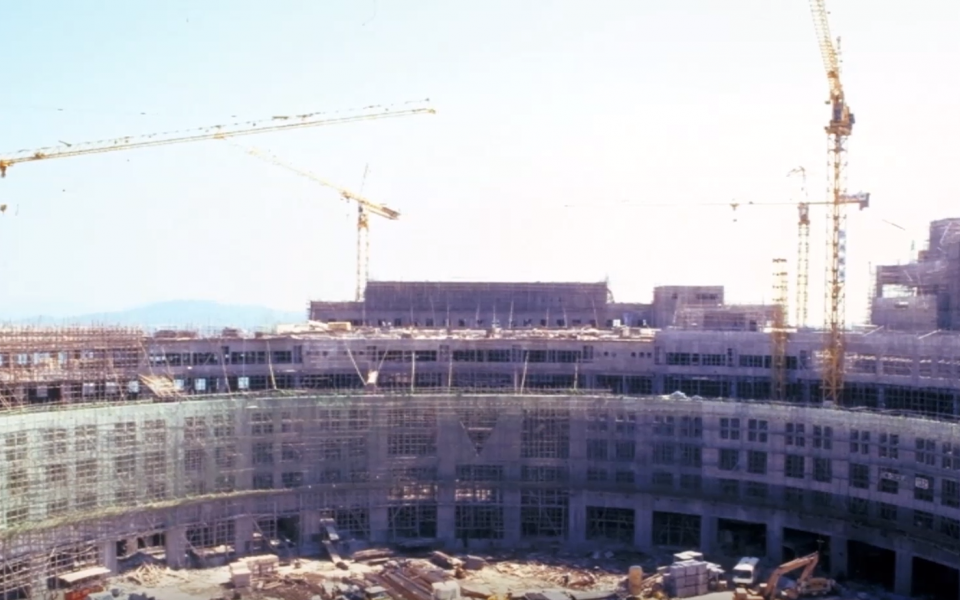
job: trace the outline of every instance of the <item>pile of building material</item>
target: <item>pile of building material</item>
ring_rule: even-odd
[[[690,551],[674,554],[674,563],[665,568],[663,575],[663,585],[673,597],[682,598],[707,594],[710,590],[712,582],[717,582],[723,574],[722,568],[715,564],[704,561],[702,553]]]
[[[459,600],[461,597],[460,585],[456,581],[448,580],[447,581],[435,582],[431,584],[433,600]]]
[[[449,555],[440,551],[433,551],[430,556],[432,562],[438,566],[445,569],[453,569],[462,568],[464,563],[461,559],[449,556]]]
[[[234,589],[243,589],[249,587],[251,584],[251,572],[245,561],[237,561],[229,565],[230,576]]]
[[[239,589],[253,586],[259,582],[263,582],[276,577],[280,559],[275,555],[263,555],[259,556],[248,557],[230,564],[230,570],[231,580],[235,588]]]
[[[109,591],[97,592],[84,596],[79,596],[87,599],[88,600],[157,600],[154,596],[138,593],[131,593],[129,594],[116,589]],[[69,592],[65,597],[69,599],[70,597]]]
[[[146,563],[141,565],[135,569],[132,573],[129,573],[125,576],[137,584],[147,587],[156,586],[162,578],[166,569],[153,564]]]

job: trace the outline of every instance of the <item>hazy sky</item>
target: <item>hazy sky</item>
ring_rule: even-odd
[[[654,284],[724,283],[732,300],[769,300],[773,256],[788,257],[793,288],[796,210],[789,206],[743,209],[735,222],[731,210],[697,204],[728,201],[783,202],[799,197],[799,180],[785,175],[799,164],[808,168],[811,200],[825,197],[827,85],[806,0],[552,0],[401,0],[251,1],[38,0],[6,4],[0,14],[0,152],[231,122],[235,120],[430,98],[439,114],[249,137],[242,140],[358,192],[368,164],[364,194],[402,212],[399,222],[372,222],[372,276],[377,279],[610,280],[618,300],[646,301]],[[354,289],[355,212],[331,191],[217,141],[17,165],[0,184],[0,201],[11,207],[0,219],[0,318],[39,312],[60,314],[117,309],[166,299],[189,298],[296,308],[311,298],[350,299]],[[960,215],[960,75],[960,4],[952,0],[829,0],[833,33],[843,37],[845,89],[858,121],[849,149],[849,189],[871,191],[873,208],[849,214],[849,319],[865,314],[869,264],[904,261],[931,219]],[[814,210],[810,313],[821,316],[824,210]],[[623,202],[671,204],[667,207],[621,207]]]

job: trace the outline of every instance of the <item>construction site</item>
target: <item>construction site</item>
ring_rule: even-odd
[[[283,562],[326,557],[334,576],[350,575],[333,565],[365,554],[395,561],[432,550],[482,557],[504,573],[531,568],[506,552],[538,551],[555,561],[555,586],[578,579],[577,556],[593,567],[628,560],[618,576],[585,587],[626,594],[626,566],[640,566],[650,575],[669,567],[670,553],[694,549],[729,570],[740,556],[757,556],[769,567],[818,551],[820,571],[836,579],[878,585],[906,595],[957,593],[960,540],[960,425],[960,334],[924,336],[879,331],[847,337],[849,362],[841,407],[822,402],[820,332],[788,334],[782,397],[777,398],[770,331],[616,327],[490,328],[364,327],[313,321],[272,333],[147,331],[119,328],[6,328],[0,334],[3,452],[0,464],[2,588],[6,598],[44,597],[83,580],[148,568],[204,569],[270,553]],[[494,578],[479,590],[508,584],[483,570],[467,572],[462,588],[484,573]],[[522,578],[498,593],[530,591]],[[297,585],[273,576],[275,594]],[[517,284],[529,296],[532,284]]]
[[[786,258],[772,257],[770,302],[731,304],[723,285],[657,285],[649,303],[616,300],[607,282],[530,282],[370,281],[369,216],[395,221],[401,213],[261,151],[239,145],[248,153],[332,190],[357,210],[356,287],[352,301],[311,300],[301,322],[261,329],[0,326],[0,600],[212,599],[348,600],[575,600],[695,598],[757,600],[819,596],[850,600],[908,597],[956,600],[960,590],[960,218],[932,221],[926,247],[905,263],[875,268],[868,324],[851,329],[845,320],[846,208],[869,208],[870,194],[846,193],[847,143],[855,121],[841,84],[839,51],[829,30],[824,0],[811,1],[812,15],[829,88],[828,163],[830,187],[826,201],[809,201],[803,167],[803,200],[787,203],[798,209],[796,270],[789,274]],[[241,136],[436,112],[423,102],[340,114],[315,113],[24,151],[0,158],[0,176],[18,164],[195,141],[235,142]],[[809,324],[810,207],[815,204],[827,208],[826,309],[822,327]]]

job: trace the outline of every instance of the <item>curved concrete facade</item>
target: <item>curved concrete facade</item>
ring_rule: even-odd
[[[858,574],[866,547],[894,552],[886,583],[901,593],[911,593],[917,559],[960,570],[960,425],[950,422],[810,406],[661,397],[494,395],[322,396],[266,395],[192,397],[182,402],[107,405],[0,414],[0,495],[3,499],[0,529],[0,593],[20,588],[36,595],[48,578],[94,562],[114,569],[133,548],[155,547],[173,567],[192,564],[220,545],[237,554],[253,551],[258,539],[288,537],[306,551],[316,547],[322,517],[334,518],[343,537],[384,542],[436,537],[450,547],[514,546],[549,541],[578,546],[621,544],[640,548],[700,546],[706,553],[743,553],[757,545],[774,562],[816,539],[834,575]]]

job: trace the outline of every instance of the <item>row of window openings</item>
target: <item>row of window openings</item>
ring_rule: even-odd
[[[769,486],[766,482],[744,481],[734,479],[719,479],[719,494],[730,497],[739,497],[742,486],[747,497],[765,498],[769,497]],[[865,516],[869,514],[870,500],[858,497],[846,497],[847,510],[852,514]],[[787,486],[784,490],[784,500],[788,505],[803,505],[808,490]],[[941,517],[941,533],[960,540],[960,520],[948,517]],[[694,474],[680,474],[680,489],[700,491],[702,487],[702,476]],[[656,471],[650,476],[654,486],[673,488],[676,474],[670,472]],[[899,507],[890,503],[877,502],[879,518],[896,522]],[[933,530],[934,514],[925,511],[914,510],[914,526]],[[813,489],[812,497],[814,506],[821,508],[834,504],[835,495]]]
[[[747,368],[772,368],[772,355],[751,355],[741,354],[735,357],[733,348],[728,348],[726,354],[710,353],[700,353],[666,352],[666,365],[679,366],[713,366],[722,367],[727,366],[732,367],[737,366]],[[785,368],[789,370],[805,369],[808,365],[808,355],[806,351],[801,351],[800,356],[785,356]]]
[[[699,446],[656,444],[653,453],[653,464],[674,464],[677,448],[681,466],[702,466],[702,450]],[[609,453],[608,440],[587,439],[587,458],[593,460],[633,461],[636,456],[636,446],[633,440],[615,442],[613,453]],[[321,451],[321,460],[339,460],[346,456],[358,458],[366,458],[366,440],[362,438],[348,439],[345,447],[338,443],[327,444]],[[801,479],[806,475],[806,457],[795,455],[784,455],[784,473],[786,477]],[[882,470],[877,491],[894,494],[899,493],[899,482],[905,479],[895,469]],[[746,473],[767,475],[767,452],[747,450]],[[736,471],[741,469],[741,451],[733,449],[720,449],[718,468],[724,471]],[[825,458],[814,458],[812,477],[816,482],[830,483],[833,478],[832,460]],[[869,467],[853,463],[850,467],[850,486],[867,490],[870,484]],[[253,464],[271,464],[273,460],[273,443],[258,443],[253,446]],[[925,476],[916,476],[915,496],[932,501],[934,480]],[[235,465],[236,450],[230,447],[217,447],[216,452],[217,467],[230,468]],[[282,444],[281,460],[285,462],[302,460],[304,445]],[[155,451],[145,462],[148,471],[165,472],[165,453]],[[203,450],[188,450],[185,459],[187,471],[199,470],[203,457]],[[116,458],[118,475],[131,475],[136,462],[132,455]],[[97,464],[94,459],[78,462],[77,477],[84,478],[96,475]],[[67,469],[66,465],[49,465],[47,483],[55,483],[66,478]],[[960,502],[960,490],[954,480],[943,479],[945,498],[957,497]],[[18,471],[15,480],[26,479],[25,472]]]
[[[18,367],[50,365],[55,363],[61,366],[65,365],[71,360],[104,360],[111,359],[117,363],[128,361],[138,362],[139,354],[136,350],[79,350],[72,352],[61,351],[57,352],[5,353],[0,353],[0,367]]]
[[[679,462],[681,466],[702,467],[702,448],[694,446],[659,445],[655,446],[652,463],[661,465],[675,464],[676,449],[680,450]],[[523,467],[523,481],[566,481],[569,475],[565,469],[557,467]],[[895,495],[900,493],[900,483],[907,478],[894,469],[881,469],[876,491]],[[341,459],[344,455],[363,458],[366,454],[365,440],[350,440],[361,444],[350,444],[347,448],[333,447],[321,453],[321,459]],[[941,501],[945,506],[960,507],[960,482],[949,479],[941,479]],[[806,457],[795,455],[784,455],[784,473],[787,478],[802,479],[806,476]],[[870,489],[870,470],[868,465],[849,464],[849,485],[854,488]],[[934,478],[917,475],[914,481],[914,497],[918,500],[934,502]],[[746,472],[759,475],[767,474],[768,453],[759,451],[747,451]],[[812,477],[816,482],[831,483],[833,478],[832,460],[814,457]],[[720,449],[718,468],[724,471],[740,471],[741,452],[732,449]],[[143,461],[147,475],[158,475],[166,472],[166,457],[164,452],[154,452]],[[53,485],[66,483],[68,467],[64,464],[46,466],[46,484]],[[118,457],[114,460],[117,475],[133,477],[136,473],[136,458],[132,455]],[[17,493],[26,489],[28,479],[26,470],[20,469],[8,474],[8,492]],[[273,463],[273,444],[254,444],[253,463],[260,465]],[[235,466],[236,449],[228,447],[217,447],[216,452],[216,465],[221,468],[231,468]],[[77,479],[89,480],[96,477],[98,464],[95,459],[77,462]],[[608,447],[605,440],[588,440],[588,459],[606,459]],[[200,471],[203,463],[203,450],[188,450],[185,459],[186,471]],[[633,460],[635,456],[635,445],[627,442],[617,442],[613,457],[619,460]],[[281,458],[285,462],[302,460],[303,447],[283,444]],[[458,478],[475,480],[479,477],[496,480],[502,479],[502,471],[489,473],[458,473]],[[588,480],[600,480],[588,474]]]
[[[258,351],[230,351],[229,346],[223,346],[221,353],[207,352],[179,353],[157,353],[151,352],[148,356],[148,363],[152,366],[198,366],[228,364],[285,364],[302,363],[302,346],[295,346],[293,350]]]
[[[67,453],[67,430],[44,431],[43,437],[45,451],[52,456]],[[917,437],[915,454],[917,463],[936,466],[936,441]],[[942,446],[942,468],[960,471],[960,444],[944,442]],[[26,433],[6,437],[7,459],[11,462],[24,457],[27,441]],[[251,435],[273,435],[273,415],[266,413],[256,413],[251,416]],[[899,435],[882,433],[879,437],[878,451],[881,457],[898,459]],[[753,442],[765,443],[768,439],[768,422],[764,420],[750,419],[748,423],[747,440]],[[740,420],[736,418],[720,418],[720,439],[741,440]],[[702,433],[702,418],[680,417],[680,437],[700,437]],[[813,426],[812,447],[832,449],[832,427]],[[851,430],[851,453],[867,454],[869,449],[870,431]],[[805,446],[804,424],[786,423],[786,444],[801,447]],[[654,434],[671,436],[676,433],[675,416],[655,416]],[[636,454],[635,441],[616,441],[613,456],[618,460],[632,460]],[[615,430],[619,433],[636,433],[636,415],[632,413],[616,415]],[[607,456],[607,440],[587,440],[587,457],[603,461]],[[95,446],[96,427],[78,428],[77,452],[91,445]],[[589,413],[587,431],[598,432],[607,431],[607,415],[603,413]],[[739,454],[737,450],[721,449],[721,469],[729,470],[737,463]],[[282,434],[296,431],[291,412],[280,413]],[[369,414],[349,415],[349,423],[360,429],[369,422]],[[192,439],[195,435],[186,435],[195,429],[193,422],[185,429],[185,437]],[[117,438],[115,442],[120,446],[125,441]],[[133,443],[136,437],[131,437],[126,443]],[[761,453],[751,451],[750,456]]]
[[[916,363],[918,374],[922,377],[941,377],[953,375],[956,367],[960,363],[957,359],[943,358],[930,358],[922,357],[918,359],[902,357],[879,357],[872,355],[848,355],[847,359],[852,372],[876,374],[880,371],[886,375],[912,375]]]
[[[566,482],[570,473],[563,467],[523,466],[522,480],[532,482]],[[899,494],[900,483],[907,478],[896,470],[881,468],[876,491],[894,495]],[[503,480],[502,467],[493,467],[486,469],[458,469],[458,479],[466,481]],[[946,506],[960,508],[960,482],[950,479],[941,479],[941,503]],[[869,465],[849,464],[849,483],[852,488],[869,489],[871,484]],[[914,482],[914,498],[921,501],[934,502],[935,479],[925,476],[916,476]],[[748,450],[746,470],[749,474],[767,475],[768,453]],[[805,457],[787,454],[784,458],[784,473],[786,477],[800,479],[805,477]],[[725,471],[736,471],[740,469],[741,451],[721,448],[718,469]],[[832,460],[815,458],[812,476],[815,481],[829,484],[833,478]],[[166,473],[166,455],[158,451],[145,460],[145,473],[151,477]],[[28,482],[27,470],[19,469],[8,474],[7,489],[13,495],[26,490]],[[65,464],[47,465],[45,481],[49,485],[60,485],[67,481],[68,469]],[[684,446],[681,450],[680,465],[698,467],[702,464],[700,447]],[[136,458],[132,456],[116,457],[116,472],[118,476],[132,477],[136,475]],[[98,463],[94,459],[77,462],[77,479],[91,480],[96,478]],[[675,447],[662,445],[654,451],[653,464],[673,464]],[[233,448],[216,448],[216,463],[221,469],[235,466]],[[203,463],[202,451],[188,451],[185,461],[187,472],[200,471]],[[262,448],[254,446],[254,464],[272,464],[272,446]],[[284,445],[281,459],[285,461],[301,460],[302,448]],[[631,460],[635,452],[633,445],[617,444],[617,458]],[[587,474],[587,481],[604,481],[606,477],[599,477],[590,474],[607,470],[592,466]],[[350,447],[345,454],[362,458],[366,453],[365,447]],[[632,477],[617,475],[616,481],[626,483],[628,478],[632,482]],[[600,457],[596,451],[589,458],[606,458],[606,445]],[[334,478],[323,474],[319,482],[334,482]],[[334,458],[342,458],[338,447]],[[328,469],[323,472],[339,472],[339,469]],[[419,478],[431,478],[425,472]]]
[[[900,435],[885,432],[879,434],[876,443],[878,456],[882,458],[899,459]],[[936,465],[936,441],[931,439],[915,438],[915,456],[917,462],[932,466]],[[829,426],[813,425],[810,431],[810,441],[813,448],[829,450],[833,448],[833,429]],[[805,447],[807,443],[807,426],[802,423],[785,423],[785,446]],[[960,443],[942,442],[941,447],[941,466],[946,469],[960,470]],[[869,454],[871,442],[870,431],[851,429],[849,447],[852,454]],[[737,418],[720,418],[720,438],[736,441],[741,439],[741,420]],[[748,423],[748,441],[767,441],[767,422],[750,419]]]
[[[98,396],[102,395],[111,396],[120,394],[122,389],[128,394],[135,395],[140,393],[141,389],[139,380],[132,380],[123,384],[114,381],[100,382],[84,382],[80,383],[80,392],[81,396]],[[36,399],[44,399],[50,397],[50,387],[45,385],[38,385],[33,388]]]
[[[960,520],[948,517],[937,517],[931,512],[914,509],[911,513],[913,527],[938,533],[955,540],[960,540]],[[876,506],[876,516],[884,521],[898,522],[901,507],[883,502],[872,503],[864,498],[846,497],[847,512],[856,516],[870,516],[872,504]],[[19,507],[9,510],[3,515],[8,526],[26,523],[31,515],[28,507]],[[745,482],[744,491],[747,497],[768,498],[769,488],[764,482]],[[741,481],[721,479],[719,491],[722,495],[734,498],[740,498]],[[784,499],[788,504],[803,505],[806,496],[805,489],[787,487],[784,491]],[[303,473],[291,472],[281,474],[281,485],[286,488],[297,488],[304,484]],[[675,474],[667,472],[653,472],[651,481],[655,486],[673,488]],[[59,515],[69,511],[69,500],[61,499],[47,503],[47,515]],[[702,489],[702,479],[696,475],[680,475],[681,489],[698,490]],[[274,475],[265,473],[254,475],[254,486],[258,489],[274,489]],[[99,498],[94,494],[88,494],[77,498],[76,509],[91,509],[97,505]],[[814,491],[812,496],[813,504],[820,507],[834,505],[834,497],[824,492]],[[216,485],[217,491],[227,491],[235,489],[235,477],[229,475],[218,478]],[[128,503],[137,500],[132,490],[118,490],[115,496],[116,503]],[[588,480],[597,482],[607,481],[608,473],[602,470],[588,471]],[[615,480],[619,483],[631,483],[635,480],[633,472],[615,472]],[[351,480],[366,480],[367,476],[360,472],[350,473]],[[153,492],[159,498],[166,497],[165,489],[161,486]],[[206,493],[205,485],[194,486],[193,493]],[[341,475],[331,472],[329,479],[339,481]],[[496,497],[492,500],[484,498],[484,502],[499,501]],[[939,528],[934,527],[939,521]]]
[[[588,362],[594,360],[594,347],[585,345],[582,350],[525,350],[521,349],[457,350],[450,352],[448,346],[441,346],[440,351],[428,350],[378,350],[374,347],[368,347],[366,351],[358,351],[355,355],[383,362],[433,362],[450,360],[454,362],[521,363],[569,363]],[[322,350],[317,353],[325,358],[331,355],[349,356],[353,353],[347,350],[337,351]],[[633,358],[653,358],[653,352],[645,351],[631,351],[629,355]],[[617,352],[603,351],[602,357],[617,357]]]
[[[407,322],[406,326],[421,327],[457,327],[461,328],[486,326],[516,328],[521,327],[550,327],[551,320],[545,318],[539,319],[527,318],[519,320],[502,321],[495,319],[488,321],[484,319],[456,319],[454,324],[454,320],[426,318],[422,323],[418,320]],[[377,327],[403,327],[405,323],[403,318],[398,317],[391,319],[373,319],[366,322],[360,319],[350,319],[351,325],[359,327],[369,323],[375,323]],[[568,319],[560,318],[552,321],[556,327],[576,327],[587,326],[596,328],[598,323],[597,319],[590,319],[585,321],[581,319]],[[620,326],[622,322],[620,319],[608,319],[603,323],[607,329]],[[327,323],[340,322],[336,317],[326,318]],[[638,326],[646,326],[646,322],[642,321]]]

